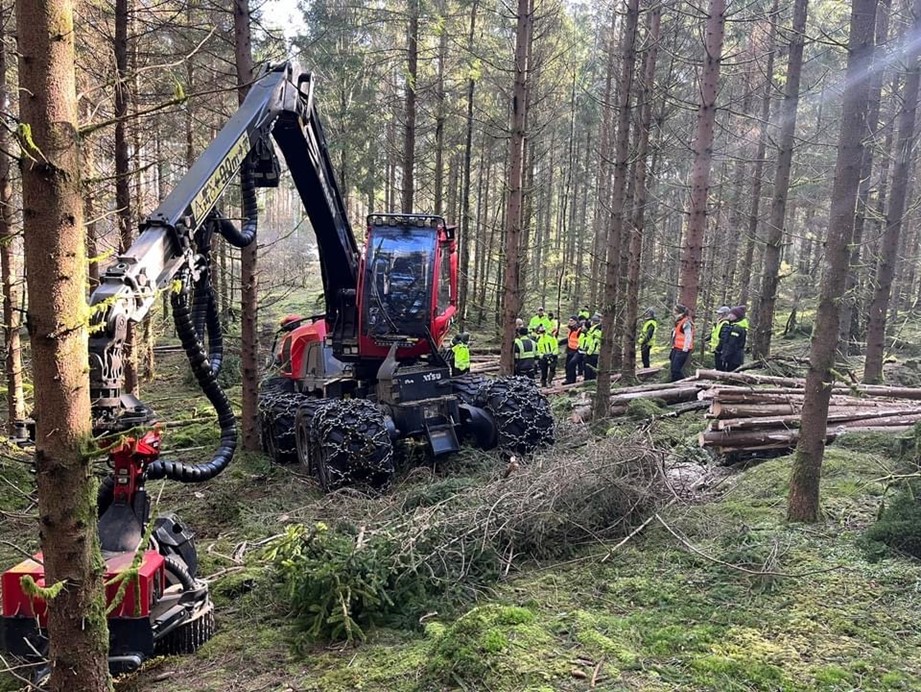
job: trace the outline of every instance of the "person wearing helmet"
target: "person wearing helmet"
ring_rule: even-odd
[[[550,332],[551,324],[549,318],[546,316],[544,307],[540,306],[537,310],[536,314],[532,316],[529,322],[528,327],[529,332],[533,339],[537,340],[537,328],[542,325],[546,331]]]
[[[451,350],[453,355],[452,370],[452,376],[457,376],[469,373],[470,365],[469,334],[465,332],[462,332],[453,338]]]
[[[565,371],[566,373],[565,384],[575,384],[582,355],[580,350],[580,346],[582,334],[577,315],[574,315],[569,318],[568,325],[568,333],[565,339],[566,347]]]
[[[527,377],[533,380],[535,376],[537,353],[536,343],[529,337],[527,328],[521,327],[518,331],[518,335],[514,342],[514,353],[515,375]]]
[[[638,343],[640,347],[642,362],[644,368],[650,368],[650,357],[651,349],[657,329],[657,323],[654,309],[650,307],[646,309],[642,315],[643,322],[639,334]]]
[[[585,341],[585,367],[584,380],[588,381],[597,379],[597,372],[602,338],[601,321],[601,314],[596,312],[590,319]]]
[[[728,318],[731,308],[725,305],[720,307],[716,311],[716,318],[710,334],[710,339],[709,346],[714,355],[715,367],[718,370],[723,370],[722,357],[720,347],[720,332],[724,325],[728,323]]]
[[[670,381],[674,382],[683,378],[683,369],[693,349],[694,343],[694,328],[689,309],[681,304],[677,304],[674,309],[673,314],[675,322],[672,334],[670,358]]]
[[[551,334],[542,325],[537,328],[538,335],[537,348],[541,378],[541,387],[551,386],[555,375],[559,351],[559,345],[556,338]]]
[[[720,350],[722,357],[722,363],[724,371],[733,371],[742,365],[744,361],[744,352],[748,330],[743,325],[744,313],[735,308],[728,315],[727,321],[723,326],[720,333]]]

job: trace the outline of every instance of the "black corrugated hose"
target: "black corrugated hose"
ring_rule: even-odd
[[[236,447],[237,437],[236,421],[229,400],[217,381],[222,353],[219,317],[210,278],[210,231],[203,234],[199,251],[205,258],[206,270],[200,276],[208,278],[195,287],[196,298],[201,297],[193,315],[190,286],[191,276],[189,268],[183,268],[178,278],[182,289],[172,294],[172,308],[176,329],[199,385],[217,413],[221,436],[218,448],[210,461],[198,465],[162,460],[155,461],[147,468],[147,478],[153,480],[165,478],[182,482],[204,482],[216,476],[230,463]],[[249,164],[244,164],[241,179],[243,206],[245,219],[241,230],[237,230],[230,220],[217,216],[217,231],[235,247],[245,247],[256,239],[258,209],[252,170]],[[210,357],[205,352],[201,337],[206,329],[208,334]]]

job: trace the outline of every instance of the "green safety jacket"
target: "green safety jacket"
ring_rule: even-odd
[[[719,336],[723,325],[728,323],[728,319],[722,318],[716,322],[711,331],[710,340],[710,351],[715,352],[719,345]]]
[[[536,333],[538,327],[543,325],[547,332],[550,332],[552,325],[550,320],[547,316],[542,317],[535,315],[529,320],[528,329],[532,334]]]
[[[581,319],[587,319],[591,317],[590,313],[587,309],[583,308],[577,313],[580,320]]]
[[[454,365],[457,370],[467,370],[470,366],[470,353],[469,346],[463,343],[459,343],[452,346],[452,350],[454,359]]]
[[[600,325],[593,325],[588,331],[586,339],[586,354],[591,356],[599,354],[601,345],[602,333]]]
[[[657,329],[657,321],[653,318],[645,320],[641,328],[640,345],[645,346],[649,345],[653,342]]]
[[[537,352],[539,356],[550,355],[558,355],[559,351],[559,346],[557,340],[550,334],[546,333],[537,340]]]
[[[537,354],[536,344],[531,338],[518,336],[515,340],[514,345],[514,358],[516,361],[531,360],[536,358]]]

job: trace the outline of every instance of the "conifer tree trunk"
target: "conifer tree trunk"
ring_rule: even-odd
[[[754,359],[764,359],[768,357],[770,350],[784,230],[787,199],[791,173],[806,25],[808,0],[795,0],[793,14],[793,26],[788,56],[784,102],[781,110],[779,148],[775,172],[772,204],[762,265],[762,281],[755,314],[755,323],[752,335],[752,351]]]
[[[740,302],[747,305],[750,295],[752,269],[757,241],[760,213],[761,192],[763,180],[764,162],[768,138],[768,128],[770,123],[773,86],[773,73],[775,54],[775,44],[778,0],[774,0],[769,16],[770,25],[767,42],[767,55],[760,116],[760,130],[752,179],[751,202],[747,233],[745,255],[742,263],[740,281]]]
[[[698,112],[696,133],[693,146],[695,157],[691,173],[690,215],[680,258],[679,299],[694,315],[698,298],[703,244],[707,221],[707,208],[717,96],[724,31],[725,11],[725,0],[710,0],[708,15],[705,32],[705,53],[700,82],[700,102]]]
[[[113,45],[116,65],[116,77],[114,107],[114,114],[117,120],[114,133],[115,147],[115,198],[119,231],[118,253],[125,253],[132,244],[134,223],[130,192],[128,128],[127,118],[130,95],[128,76],[128,36],[129,0],[115,0],[114,29],[114,41]],[[138,395],[138,361],[136,343],[136,324],[129,321],[124,346],[124,387],[126,391]]]
[[[915,123],[921,74],[918,63],[919,51],[916,37],[921,36],[921,0],[914,0],[912,8],[913,20],[910,31],[906,33],[907,70],[902,106],[898,120],[898,135],[892,185],[885,232],[883,236],[880,256],[877,268],[874,294],[870,307],[867,328],[867,345],[863,379],[865,383],[879,383],[882,378],[882,373],[887,315],[898,253],[901,229],[903,225],[914,151]]]
[[[640,98],[640,113],[634,178],[635,194],[632,223],[629,240],[626,289],[624,298],[626,334],[623,346],[622,376],[627,381],[635,379],[638,305],[640,286],[640,275],[646,207],[648,195],[647,178],[647,164],[652,118],[652,106],[661,22],[661,6],[656,4],[647,11],[646,38],[646,53],[644,59],[642,88]]]
[[[868,77],[872,54],[877,0],[853,0],[850,27],[849,49],[837,159],[825,251],[825,269],[813,332],[810,358],[806,382],[800,437],[795,454],[787,506],[787,517],[789,521],[816,522],[819,514],[819,484],[825,444],[828,412],[838,336],[840,302],[846,283],[849,248],[862,162],[863,140],[866,130],[867,103],[869,91]]]
[[[608,232],[604,290],[602,302],[602,342],[598,362],[597,385],[593,409],[595,420],[606,417],[610,407],[611,376],[615,359],[615,346],[617,340],[615,332],[616,304],[620,274],[623,229],[625,216],[629,219],[630,211],[626,203],[628,170],[630,154],[629,148],[631,95],[633,87],[636,57],[635,49],[639,9],[639,0],[627,0],[625,20],[622,39],[622,70],[618,84],[617,131],[611,201],[611,221]]]
[[[241,363],[242,385],[242,439],[244,451],[259,451],[258,413],[259,352],[258,333],[258,285],[257,242],[255,238],[249,245],[241,249]],[[246,96],[253,77],[253,63],[251,41],[251,26],[249,0],[234,0],[234,22],[235,52],[238,88],[238,99],[241,104]]]
[[[500,360],[500,371],[504,374],[512,374],[514,367],[513,353],[515,321],[521,309],[521,292],[519,282],[521,259],[520,255],[523,215],[523,191],[527,111],[530,69],[529,61],[533,19],[533,0],[518,0],[515,53],[514,84],[511,119],[511,134],[508,152],[508,194],[506,207],[504,285],[502,296],[501,332],[503,336]]]
[[[461,232],[459,236],[460,253],[458,313],[460,330],[465,331],[466,327],[470,261],[470,246],[473,241],[471,234],[470,192],[474,120],[473,113],[476,79],[471,66],[467,84],[466,105],[466,121],[461,210]],[[478,5],[478,0],[474,0],[471,7],[467,46],[469,55],[473,55]]]
[[[416,99],[418,68],[418,48],[420,0],[408,0],[409,18],[407,49],[407,67],[405,97],[405,116],[403,149],[402,212],[407,213],[413,212],[415,191],[414,180],[414,163],[416,128]]]
[[[19,310],[21,269],[16,253],[14,224],[13,192],[10,176],[10,139],[7,128],[0,126],[0,271],[3,288],[3,315],[5,380],[7,388],[7,412],[8,432],[12,434],[14,422],[25,418],[20,330],[22,322]],[[9,19],[9,9],[0,6],[0,110],[11,113],[9,93],[6,85],[7,73],[7,50],[5,35]]]
[[[109,690],[107,655],[108,638],[103,587],[103,567],[97,536],[96,486],[88,453],[91,442],[87,325],[86,272],[77,123],[73,10],[70,0],[19,0],[16,7],[19,51],[20,118],[31,134],[21,142],[27,154],[22,161],[23,211],[26,269],[28,276],[41,279],[28,282],[29,314],[34,380],[36,434],[35,463],[41,545],[47,586],[63,582],[64,587],[49,603],[48,631],[50,638],[51,691],[57,692]]]

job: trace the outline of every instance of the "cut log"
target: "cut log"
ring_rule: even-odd
[[[872,420],[888,421],[892,419],[898,420],[897,425],[901,425],[921,420],[921,410],[913,409],[894,409],[868,410],[856,408],[840,412],[830,412],[828,419],[829,427],[837,423]],[[798,428],[802,418],[798,413],[789,415],[737,418],[717,420],[712,421],[710,425],[712,430],[743,430],[777,428]]]
[[[805,387],[805,380],[800,378],[787,378],[763,375],[755,375],[744,372],[724,372],[713,370],[697,370],[695,378],[699,380],[712,380],[746,384],[772,385],[800,390]],[[921,400],[921,388],[894,387],[883,385],[871,385],[857,384],[851,385],[839,384],[833,386],[832,394],[840,393],[857,395],[862,394],[875,395],[894,398]]]
[[[799,414],[802,408],[802,401],[781,403],[747,404],[724,403],[718,400],[713,400],[710,405],[707,418],[719,419],[776,416],[780,415]],[[921,406],[907,407],[902,400],[855,399],[844,397],[839,398],[833,397],[829,411],[830,415],[837,413],[844,413],[857,409],[870,413],[880,409],[891,409],[896,408],[921,411]]]
[[[779,449],[794,448],[799,438],[799,430],[779,430],[775,431],[747,431],[734,433],[727,431],[707,431],[699,434],[698,442],[701,447],[718,449],[721,454],[737,452],[752,452]],[[825,440],[830,443],[843,434],[874,433],[898,434],[910,431],[915,426],[909,425],[879,425],[874,421],[868,421],[875,424],[864,424],[830,430]]]

